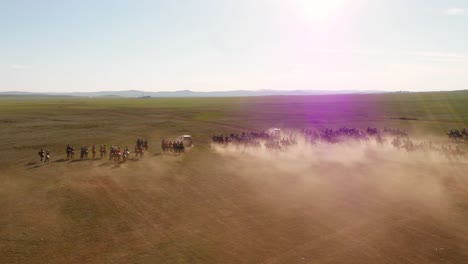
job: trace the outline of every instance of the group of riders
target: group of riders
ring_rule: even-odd
[[[177,140],[172,141],[164,139],[162,139],[161,142],[161,148],[163,151],[164,152],[171,152],[180,153],[185,151],[185,149],[183,141]]]
[[[464,153],[458,144],[453,147],[449,145],[437,147],[430,142],[413,143],[406,132],[402,130],[393,128],[385,128],[381,130],[369,127],[365,130],[361,131],[355,128],[342,127],[338,129],[332,129],[328,128],[320,130],[305,129],[301,131],[306,143],[314,144],[319,142],[332,143],[332,144],[350,140],[361,141],[368,141],[373,138],[377,143],[383,144],[388,137],[393,138],[390,143],[396,148],[405,150],[409,152],[419,150],[436,150],[447,155],[462,156]],[[274,133],[266,131],[257,132],[252,131],[248,132],[213,135],[212,142],[220,144],[239,144],[252,147],[261,147],[261,142],[264,142],[264,148],[278,150],[297,143],[293,136],[287,137],[281,137],[279,133]],[[163,152],[173,152],[177,153],[184,152],[185,149],[183,141],[177,140],[172,141],[164,139],[161,142],[161,148]],[[111,145],[109,149],[109,159],[114,161],[127,160],[130,154],[128,146],[122,149],[120,147]],[[447,134],[449,137],[458,141],[463,140],[468,140],[468,132],[466,128],[461,129],[463,130],[451,129]],[[148,149],[148,140],[137,139],[134,150],[136,157],[142,157]],[[90,147],[86,146],[80,146],[80,159],[87,159],[89,151],[91,151],[92,159],[96,159],[97,148],[94,144]],[[41,148],[39,152],[40,162],[50,162],[50,150]],[[74,158],[75,148],[71,145],[67,145],[66,150],[67,160]],[[99,148],[100,158],[107,158],[107,145],[100,144]]]
[[[268,149],[280,149],[298,143],[291,137],[281,137],[278,133],[264,131],[258,132],[250,131],[252,132],[243,132],[239,134],[235,133],[226,134],[226,135],[221,134],[212,136],[212,142],[220,144],[229,144],[233,143],[251,147],[261,147],[261,141],[265,141],[265,147]]]
[[[148,142],[147,140],[137,139],[134,151],[135,151],[135,157],[141,156],[141,158],[144,154],[144,152],[148,150]]]
[[[446,134],[451,138],[455,139],[459,139],[463,140],[468,141],[468,130],[465,128],[461,129],[463,130],[453,129],[452,129]]]
[[[50,153],[48,149],[44,150],[42,147],[38,153],[39,157],[40,155],[40,161],[46,163],[50,161]]]
[[[127,145],[123,150],[117,146],[111,145],[109,148],[109,160],[114,161],[119,161],[121,160],[126,161],[130,156],[130,151]],[[96,159],[97,148],[94,144],[90,146],[80,146],[79,150],[80,152],[80,160],[87,159],[90,150],[91,151],[92,159]],[[143,156],[144,152],[148,150],[148,141],[146,140],[137,139],[135,147],[135,158]],[[73,145],[67,144],[66,149],[66,160],[73,160],[75,155],[75,148]],[[38,154],[39,154],[41,161],[48,162],[50,159],[50,154],[49,150],[45,150],[41,148]],[[106,144],[101,144],[99,147],[100,159],[106,158],[108,153]]]
[[[260,139],[267,140],[271,139],[272,137],[271,133],[269,133],[265,131],[257,132],[252,131],[250,132],[243,132],[240,134],[235,133],[231,133],[226,135],[221,134],[219,135],[213,135],[212,140],[216,143],[227,143],[232,142],[250,144],[256,145],[259,141]]]

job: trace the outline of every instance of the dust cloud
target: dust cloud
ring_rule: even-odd
[[[301,138],[296,138],[299,144],[275,151],[270,149],[231,144],[227,145],[212,144],[212,149],[227,160],[226,170],[249,183],[258,194],[258,201],[269,205],[271,210],[281,217],[301,216],[300,229],[312,238],[305,245],[292,249],[283,258],[309,254],[316,247],[332,247],[338,252],[343,251],[354,256],[359,256],[361,261],[370,261],[354,251],[365,247],[370,255],[377,254],[388,256],[401,253],[401,247],[407,247],[422,255],[434,253],[443,260],[464,251],[456,246],[457,232],[467,229],[462,227],[465,216],[459,206],[466,198],[462,193],[466,185],[467,160],[462,158],[451,158],[436,150],[408,152],[393,146],[388,138],[383,145],[371,140],[367,142],[341,142],[337,144],[324,143],[308,144]],[[344,261],[338,253],[330,259]]]
[[[22,252],[21,257],[27,262],[40,262],[46,258],[51,263],[118,263],[141,262],[153,263],[182,262],[237,263],[395,263],[403,257],[403,263],[438,263],[442,258],[447,263],[459,263],[468,257],[463,245],[468,244],[466,222],[468,216],[463,209],[467,199],[466,160],[448,158],[436,151],[420,152],[409,152],[393,147],[388,139],[383,145],[372,142],[351,142],[306,144],[304,139],[296,137],[297,144],[278,151],[234,145],[212,144],[210,148],[197,147],[181,155],[157,153],[123,163],[116,163],[105,160],[91,160],[67,162],[54,162],[35,168],[4,172],[0,175],[3,187],[0,192],[4,205],[0,211],[4,215],[0,237],[7,240],[0,251],[5,262],[14,262],[19,256],[14,252]]]
[[[296,137],[297,144],[291,145],[279,150],[273,150],[263,147],[251,147],[233,144],[226,145],[212,144],[214,151],[230,161],[226,169],[231,170],[240,177],[246,178],[253,181],[257,180],[261,181],[282,182],[294,181],[299,185],[317,182],[326,183],[338,179],[343,182],[333,182],[332,186],[336,185],[333,189],[339,189],[341,185],[351,182],[371,184],[378,189],[387,190],[388,194],[397,193],[401,195],[404,190],[408,190],[408,195],[412,196],[416,193],[424,194],[421,200],[427,199],[430,205],[432,200],[439,202],[445,200],[443,188],[440,183],[444,178],[461,176],[468,164],[468,160],[462,157],[454,158],[448,156],[434,148],[430,150],[409,152],[403,149],[392,146],[388,137],[383,143],[378,143],[372,140],[366,142],[358,141],[341,142],[334,144],[319,142],[312,144],[307,143],[305,139]]]

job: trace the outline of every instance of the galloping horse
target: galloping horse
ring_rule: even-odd
[[[114,161],[120,161],[120,159],[122,155],[121,151],[119,150],[121,149],[116,148],[118,149],[114,149],[113,158]]]
[[[85,157],[87,160],[88,152],[88,147],[86,147],[82,146],[81,149],[80,155],[80,159],[84,159]]]
[[[50,154],[48,150],[47,149],[45,156],[44,163],[51,161],[50,160]]]
[[[125,161],[129,158],[129,156],[130,153],[128,149],[125,149],[122,156],[124,162]]]
[[[458,139],[463,138],[463,137],[462,133],[458,130],[451,130],[446,134],[451,138]]]
[[[67,145],[66,150],[67,160],[71,159],[70,158],[71,152],[71,146],[69,145]]]
[[[101,145],[100,148],[100,157],[101,159],[107,155],[106,145]]]
[[[398,137],[397,137],[393,139],[392,144],[394,147],[399,148],[400,148],[401,144],[401,142]]]
[[[96,150],[94,143],[92,146],[92,158],[94,159],[95,158]]]
[[[40,157],[40,161],[44,161],[43,160],[45,157],[45,153],[43,149],[41,149],[38,153],[38,154]]]
[[[265,144],[266,149],[279,150],[281,150],[281,146],[279,141],[271,140],[269,142],[268,140]]]
[[[141,147],[135,146],[135,157],[141,156],[142,157],[143,157],[144,151],[144,147]]]
[[[161,142],[161,149],[164,151],[162,152],[166,152],[166,143],[165,139],[162,139]]]

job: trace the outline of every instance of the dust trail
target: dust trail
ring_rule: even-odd
[[[282,162],[290,162],[294,164],[299,164],[305,162],[313,163],[330,162],[338,162],[342,164],[351,164],[361,162],[374,162],[379,160],[403,163],[444,163],[448,162],[465,163],[468,161],[465,157],[461,156],[457,157],[452,157],[441,151],[441,146],[435,146],[431,149],[423,150],[407,151],[404,149],[395,147],[390,143],[392,138],[385,138],[384,143],[379,143],[374,140],[370,140],[366,142],[360,141],[346,141],[333,144],[319,141],[313,144],[308,143],[303,137],[294,136],[298,144],[284,147],[280,150],[273,150],[265,148],[263,143],[261,147],[251,147],[244,145],[237,145],[234,143],[228,145],[212,144],[212,147],[219,153],[226,156],[236,157],[240,155],[244,157],[251,157],[255,159],[266,160],[278,159]],[[422,139],[418,142],[424,142]]]
[[[18,251],[26,262],[39,263],[46,259],[51,263],[91,263],[166,262],[169,255],[185,261],[187,256],[202,262],[207,259],[212,263],[280,263],[375,263],[377,259],[384,263],[394,263],[404,257],[407,263],[435,263],[442,258],[449,263],[458,263],[468,257],[462,246],[468,244],[466,222],[468,218],[460,205],[466,205],[468,181],[464,175],[468,167],[465,161],[450,160],[436,152],[406,152],[395,148],[389,143],[381,145],[374,142],[308,145],[297,137],[298,144],[280,151],[231,145],[227,146],[213,145],[209,148],[195,148],[190,152],[177,156],[160,154],[118,164],[105,160],[50,163],[35,169],[0,173],[1,184],[0,197],[3,202],[0,213],[7,217],[1,218],[0,240],[5,241],[0,249],[4,262],[14,262]]]
[[[463,198],[453,195],[453,190],[460,190],[457,184],[468,181],[462,171],[468,171],[468,163],[462,159],[450,159],[437,151],[425,151],[409,152],[393,147],[390,143],[380,144],[373,142],[343,142],[339,144],[318,143],[313,145],[306,144],[303,139],[298,139],[298,144],[278,151],[252,147],[212,144],[213,150],[227,160],[226,170],[250,184],[257,192],[257,201],[268,203],[279,218],[294,215],[304,217],[303,232],[312,232],[318,225],[325,229],[331,230],[331,237],[310,239],[307,246],[296,248],[285,254],[291,257],[298,254],[305,254],[320,243],[348,252],[353,250],[351,244],[342,245],[344,240],[349,242],[359,237],[354,243],[360,243],[360,247],[386,255],[386,250],[401,250],[396,247],[404,245],[413,248],[415,253],[442,245],[460,254],[461,249],[452,243],[457,235],[457,230],[461,230],[465,216],[458,207]],[[427,238],[434,235],[451,237],[453,241],[438,239],[431,241]],[[423,242],[418,245],[411,245],[412,236]],[[385,249],[375,249],[373,245],[385,245]],[[398,233],[397,237],[390,236],[393,232]]]

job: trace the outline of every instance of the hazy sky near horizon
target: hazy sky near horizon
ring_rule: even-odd
[[[148,91],[192,90],[205,91],[268,89],[294,90],[299,89],[326,90],[405,90],[412,91],[468,89],[468,0],[221,0],[82,0],[78,1],[60,0],[0,0],[0,91],[70,92],[138,89]]]

